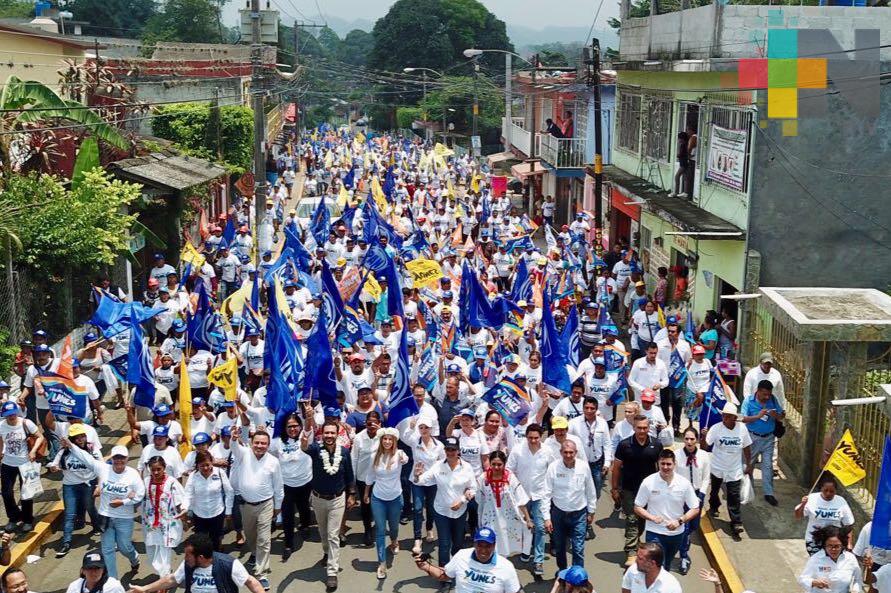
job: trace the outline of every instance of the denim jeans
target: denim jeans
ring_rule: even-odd
[[[117,565],[116,550],[121,552],[129,561],[131,566],[136,565],[139,561],[138,555],[132,543],[134,524],[134,518],[120,518],[108,517],[105,530],[101,538],[101,550],[110,577],[117,578]]]
[[[412,484],[413,512],[413,521],[414,539],[421,539],[422,535],[422,525],[424,522],[424,514],[426,510],[426,530],[430,531],[434,523],[434,517],[433,502],[437,490],[436,486],[421,486]]]
[[[750,433],[753,443],[751,449],[751,457],[753,464],[760,454],[761,457],[760,466],[762,477],[762,487],[764,496],[773,495],[774,490],[773,485],[773,460],[776,438],[772,433],[765,436],[759,436],[753,433]]]
[[[645,534],[645,542],[655,542],[660,544],[663,550],[663,566],[664,570],[669,571],[673,558],[677,554],[682,543],[684,533],[680,533],[676,535],[667,535],[659,534],[647,531]]]
[[[372,494],[371,499],[371,508],[374,520],[378,561],[382,563],[386,561],[386,557],[387,545],[386,538],[388,531],[391,541],[398,541],[399,522],[402,506],[402,495],[392,500],[386,501],[378,498]]]
[[[445,566],[456,552],[461,549],[463,542],[467,518],[467,512],[466,511],[456,518],[447,517],[435,512],[434,520],[436,526],[438,541],[438,565]]]
[[[91,483],[82,483],[84,484],[62,485],[62,493],[65,515],[64,513],[63,543],[71,544],[72,536],[76,517],[84,513],[88,513],[94,528],[100,524],[100,519],[94,503],[92,493],[93,489]]]
[[[595,462],[589,463],[589,467],[595,487],[597,499],[599,500],[603,485],[603,473],[602,473],[604,461],[604,457],[602,455],[601,458]]]
[[[680,558],[685,559],[685,558],[689,559],[689,550],[691,546],[691,534],[699,529],[704,497],[704,493],[696,492],[700,502],[699,514],[684,525],[684,531],[679,550]],[[685,510],[690,510],[685,507]]]
[[[567,568],[566,554],[567,550],[567,539],[570,540],[572,559],[572,565],[584,566],[584,544],[586,532],[586,509],[569,512],[565,512],[552,504],[551,511],[553,552],[559,569]]]
[[[538,500],[531,500],[527,503],[526,507],[534,526],[533,530],[532,549],[533,563],[540,564],[544,563],[545,535],[544,520],[541,509],[542,500]]]

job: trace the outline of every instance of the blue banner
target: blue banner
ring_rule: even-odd
[[[680,354],[678,348],[674,348],[671,353],[669,363],[669,387],[677,389],[682,386],[685,380],[687,372],[683,359]]]
[[[45,391],[45,396],[49,403],[50,409],[56,418],[69,417],[74,417],[82,419],[86,419],[87,409],[88,390],[77,385],[74,381],[60,377],[41,377],[40,381]]]
[[[542,359],[542,383],[564,394],[569,394],[571,390],[571,384],[566,366],[567,362],[566,356],[561,347],[560,340],[553,317],[547,291],[543,291],[543,299],[541,329],[541,341],[540,348]]]
[[[876,499],[869,543],[872,546],[886,550],[891,550],[891,437],[886,436]]]
[[[490,407],[496,411],[507,421],[510,426],[516,426],[531,412],[531,406],[524,394],[524,390],[511,380],[507,379],[502,379],[483,394],[482,398]]]
[[[712,378],[704,394],[704,400],[700,412],[699,425],[701,431],[708,428],[722,421],[721,411],[727,402],[726,397],[725,383],[719,371],[714,369]]]

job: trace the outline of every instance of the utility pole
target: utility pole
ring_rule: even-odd
[[[260,0],[250,0],[252,41],[252,77],[251,82],[252,104],[254,124],[253,168],[255,185],[254,190],[255,240],[259,239],[261,222],[264,215],[266,196],[265,145],[265,97],[261,91],[263,86],[263,75],[261,67],[262,57]]]
[[[602,140],[602,107],[600,77],[600,47],[598,38],[592,38],[592,75],[588,79],[589,84],[593,84],[594,102],[595,144],[594,165],[594,196],[595,202],[594,206],[595,222],[595,254],[598,259],[602,259],[602,240],[603,236],[602,219],[603,215],[602,200],[603,173]],[[600,270],[598,266],[597,272],[599,276]]]
[[[221,124],[221,115],[219,102],[220,92],[220,88],[216,86],[213,90],[213,98],[210,109],[210,125],[212,128],[209,132],[213,134],[211,138],[215,149],[215,153],[218,160],[222,160]]]
[[[512,146],[511,141],[512,119],[512,54],[509,52],[505,52],[505,117],[506,125],[504,130],[505,134],[504,150],[507,152],[511,150]]]
[[[422,115],[424,124],[425,136],[425,140],[429,142],[432,135],[431,131],[426,124],[428,119],[427,114],[426,108],[427,90],[427,77],[426,70],[422,70],[423,90],[423,102],[425,103],[425,107],[422,111]]]
[[[534,177],[536,153],[535,143],[538,126],[536,104],[535,98],[537,93],[536,88],[537,73],[539,61],[539,54],[536,53],[533,57],[532,82],[532,110],[531,125],[530,148],[530,167],[529,180],[527,188],[528,194],[527,200],[528,200],[527,210],[531,215],[534,211]]]

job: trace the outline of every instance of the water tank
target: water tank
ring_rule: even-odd
[[[49,18],[38,16],[28,23],[30,27],[42,30],[54,34],[58,34],[59,30],[57,22]]]

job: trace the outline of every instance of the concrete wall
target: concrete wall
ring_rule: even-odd
[[[649,17],[626,19],[620,30],[620,55],[622,60],[634,61],[671,59],[742,58],[765,57],[767,28],[812,29],[825,29],[830,31],[835,40],[843,49],[855,48],[856,29],[891,29],[891,11],[880,8],[799,6],[763,6],[736,4],[711,5]],[[882,48],[882,60],[891,60],[891,48]]]
[[[55,90],[59,87],[59,77],[58,70],[62,68],[64,60],[69,58],[83,61],[84,49],[71,47],[40,38],[11,32],[0,31],[0,61],[3,65],[3,81],[10,76],[15,76],[23,80],[34,80],[47,85]],[[12,68],[6,65],[13,64]]]
[[[750,247],[762,252],[761,286],[873,287],[885,291],[891,282],[891,219],[888,190],[891,173],[891,88],[880,85],[880,116],[876,119],[860,115],[837,95],[829,95],[829,115],[822,117],[799,117],[797,136],[783,136],[778,122],[771,122],[756,136],[750,218]],[[888,70],[889,64],[882,63],[882,71]]]

